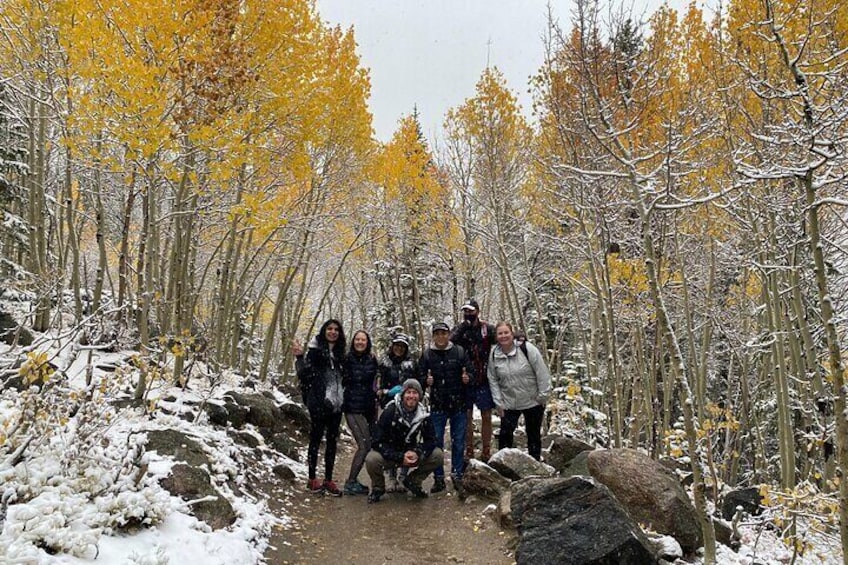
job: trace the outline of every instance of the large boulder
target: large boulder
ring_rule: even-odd
[[[536,460],[525,452],[516,448],[506,448],[498,451],[488,460],[488,465],[506,478],[513,480],[518,480],[533,476],[538,476],[549,477],[556,474],[556,470],[552,467]]]
[[[306,408],[300,404],[292,402],[286,402],[279,406],[281,412],[285,419],[292,423],[296,428],[302,431],[308,431],[311,422],[309,414]]]
[[[637,522],[644,524],[656,532],[674,537],[687,554],[692,553],[702,545],[702,534],[693,505],[674,474],[650,457],[632,449],[609,449],[589,452],[587,456],[589,470],[593,478],[604,484]]]
[[[209,459],[199,443],[183,433],[175,430],[149,430],[147,434],[148,440],[146,446],[146,451],[154,451],[163,456],[169,456],[178,461],[182,461],[192,466],[197,467],[205,465],[209,468]]]
[[[560,472],[579,454],[586,451],[590,451],[594,449],[591,445],[577,439],[569,437],[554,437],[548,449],[543,451],[543,458],[544,462]]]
[[[511,497],[511,516],[518,529],[519,539],[516,555],[516,564],[556,563],[563,565],[644,565],[657,563],[649,542],[639,527],[604,486],[587,477],[574,477],[566,479],[550,479],[518,482],[513,485]]]
[[[714,529],[716,541],[730,548],[735,551],[738,551],[741,546],[741,542],[737,534],[733,529],[730,524],[713,516],[712,521]]]
[[[247,422],[261,429],[263,428],[276,431],[282,423],[282,414],[279,408],[275,403],[273,399],[261,394],[243,394],[231,391],[225,395],[231,398],[239,405],[247,409]]]
[[[298,446],[286,433],[276,433],[268,441],[269,445],[274,449],[296,462],[300,462],[300,456],[298,452]]]
[[[226,427],[229,423],[228,416],[228,412],[224,406],[211,402],[207,402],[204,406],[204,410],[208,417],[210,423],[220,426]]]
[[[560,476],[565,478],[577,475],[586,476],[592,476],[589,470],[588,461],[589,451],[584,451],[576,455],[565,467],[560,470]]]
[[[189,507],[192,513],[199,519],[205,521],[212,529],[222,529],[234,523],[237,516],[230,502],[219,493],[210,482],[209,476],[203,469],[183,464],[176,464],[171,469],[171,474],[159,482],[169,492],[191,503]],[[205,498],[211,499],[193,502]]]
[[[17,344],[21,346],[28,346],[32,344],[34,338],[31,332],[24,327],[18,325],[12,316],[8,312],[0,311],[0,341],[9,345],[13,345],[17,340]]]
[[[224,408],[227,413],[227,420],[233,428],[240,429],[244,426],[247,421],[248,413],[248,409],[245,407],[231,401],[225,401]]]
[[[462,485],[469,494],[477,494],[494,500],[498,500],[504,491],[508,489],[511,481],[501,475],[491,467],[484,463],[475,459],[471,459],[466,467],[463,477]]]
[[[762,513],[763,509],[761,505],[762,501],[762,497],[757,487],[750,487],[731,491],[725,494],[721,506],[722,517],[726,520],[732,520],[738,506],[744,512],[751,515],[758,515]]]

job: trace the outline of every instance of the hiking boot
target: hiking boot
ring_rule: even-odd
[[[323,483],[323,488],[326,493],[335,496],[342,496],[342,492],[333,480],[327,480],[325,479]]]
[[[433,485],[430,490],[430,494],[434,494],[442,492],[446,490],[446,486],[444,477],[435,477]]]
[[[424,492],[420,485],[414,483],[409,476],[408,476],[403,479],[403,486],[411,493],[417,498],[425,498],[428,496],[426,492]]]
[[[370,494],[368,495],[367,500],[368,504],[378,503],[382,496],[386,493],[382,490],[378,489],[372,489]]]
[[[321,481],[317,479],[309,479],[307,486],[307,490],[315,494],[322,493],[324,489],[324,487]]]
[[[369,493],[369,489],[357,480],[353,481],[347,481],[343,491],[345,495],[366,495]]]
[[[399,472],[396,481],[397,485],[396,492],[401,493],[405,493],[407,490],[405,486],[405,481],[407,476],[407,472]]]
[[[467,492],[462,482],[462,478],[452,477],[452,481],[453,487],[459,500],[464,501],[467,497]]]

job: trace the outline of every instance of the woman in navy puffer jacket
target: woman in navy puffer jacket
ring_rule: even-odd
[[[371,352],[371,337],[365,330],[358,330],[353,336],[349,352],[346,357],[343,383],[344,391],[343,410],[346,422],[357,444],[357,449],[352,462],[350,472],[344,488],[344,493],[349,495],[368,494],[368,489],[358,481],[358,476],[364,464],[365,458],[371,448],[371,427],[375,420],[377,408],[376,386],[378,369],[377,359]]]

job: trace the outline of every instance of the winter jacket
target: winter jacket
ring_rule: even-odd
[[[379,366],[379,378],[378,389],[382,391],[381,404],[385,408],[392,400],[387,394],[393,387],[401,385],[406,380],[410,378],[417,378],[417,365],[414,359],[411,358],[407,350],[405,357],[397,357],[393,355],[390,347],[389,351],[380,359]]]
[[[336,359],[326,342],[314,338],[308,343],[306,355],[296,358],[296,370],[300,383],[302,395],[306,406],[310,413],[317,414],[329,414],[341,412],[343,401],[343,360]]]
[[[500,408],[511,410],[522,410],[546,403],[551,390],[551,376],[539,350],[533,344],[525,343],[527,351],[526,356],[516,340],[510,353],[504,353],[498,344],[491,351],[488,366],[488,377],[494,402]]]
[[[433,378],[433,384],[429,387],[430,397],[430,409],[434,412],[445,412],[451,414],[465,409],[468,386],[462,383],[463,367],[469,375],[470,382],[474,381],[475,371],[470,359],[462,347],[449,342],[445,349],[437,349],[431,346],[421,356],[418,369],[419,377],[422,387],[426,387],[428,372]]]
[[[480,321],[472,325],[468,321],[464,321],[452,329],[450,338],[451,342],[464,348],[475,368],[475,379],[471,381],[474,386],[480,386],[486,384],[487,376],[487,367],[490,350],[496,342],[496,331],[494,325]]]
[[[362,354],[352,351],[347,354],[344,367],[345,368],[343,380],[344,396],[343,410],[345,413],[365,415],[369,422],[373,422],[376,415],[376,382],[378,370],[378,364],[376,358],[367,350]]]
[[[405,452],[411,450],[416,452],[420,460],[427,459],[436,446],[436,436],[433,424],[426,409],[419,403],[413,417],[408,421],[404,416],[401,395],[397,395],[382,413],[374,427],[372,438],[372,448],[380,453],[387,461],[391,461],[401,464]]]

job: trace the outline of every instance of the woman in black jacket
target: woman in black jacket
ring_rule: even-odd
[[[346,495],[368,494],[368,488],[358,481],[358,476],[364,464],[365,458],[371,448],[371,428],[376,416],[376,385],[378,366],[377,360],[371,352],[371,337],[365,330],[358,330],[353,336],[350,350],[346,357],[343,383],[344,389],[344,401],[343,408],[346,423],[358,445],[344,489]]]
[[[345,337],[340,321],[331,318],[325,322],[316,336],[309,342],[305,357],[302,348],[297,344],[292,348],[297,358],[296,369],[300,383],[302,396],[310,415],[310,434],[308,452],[308,490],[317,493],[325,492],[335,496],[341,496],[342,492],[337,486],[332,478],[342,414],[343,396],[343,365],[345,358]],[[325,464],[325,474],[323,482],[316,478],[318,453],[321,441],[326,433]]]

